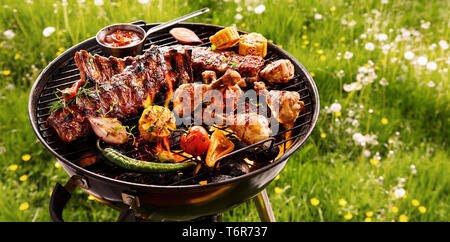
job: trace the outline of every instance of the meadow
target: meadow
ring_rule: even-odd
[[[450,41],[449,2],[445,0],[372,0],[368,1],[318,0],[304,1],[212,0],[170,0],[166,1],[134,0],[45,0],[2,0],[0,10],[0,221],[50,221],[48,205],[52,189],[56,182],[64,184],[68,177],[57,161],[38,141],[29,123],[27,107],[30,89],[40,72],[56,57],[72,46],[95,35],[98,30],[111,23],[144,20],[148,22],[163,22],[207,6],[211,11],[191,21],[228,26],[234,24],[241,30],[260,33],[296,57],[309,71],[315,80],[320,94],[321,108],[317,126],[308,141],[295,153],[279,176],[267,188],[277,221],[356,221],[377,222],[450,221],[450,171],[449,142],[450,102],[449,87]],[[119,213],[95,200],[77,188],[64,213],[65,221],[115,221]],[[254,204],[249,202],[223,214],[223,221],[259,221]]]

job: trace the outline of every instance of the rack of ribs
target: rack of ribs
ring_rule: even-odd
[[[77,93],[76,99],[67,106],[51,113],[47,120],[47,125],[54,128],[62,141],[71,142],[81,137],[87,136],[91,132],[91,128],[88,119],[93,116],[98,116],[116,118],[123,121],[132,116],[138,114],[141,109],[155,103],[168,105],[171,100],[174,90],[180,85],[194,82],[193,71],[211,70],[221,74],[230,69],[235,69],[244,78],[257,78],[258,74],[264,63],[262,57],[250,56],[242,56],[230,51],[212,51],[206,47],[176,45],[164,47],[152,46],[142,55],[134,57],[117,58],[113,57],[108,58],[97,55],[93,55],[83,50],[75,54],[75,62],[80,72],[80,80],[87,83],[83,91]]]

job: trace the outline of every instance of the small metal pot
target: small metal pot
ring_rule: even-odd
[[[143,28],[132,24],[121,23],[119,24],[114,24],[103,28],[96,34],[96,38],[97,42],[102,48],[103,53],[105,57],[112,56],[121,58],[128,56],[134,56],[142,54],[143,47],[144,47],[146,32]],[[142,37],[141,41],[137,42],[132,45],[119,47],[112,47],[105,45],[103,41],[106,35],[114,32],[118,30],[132,31],[137,33]]]

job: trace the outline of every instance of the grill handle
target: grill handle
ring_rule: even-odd
[[[69,201],[72,193],[76,187],[79,187],[87,189],[88,187],[86,180],[82,177],[77,175],[74,175],[68,180],[64,186],[58,183],[54,186],[50,200],[49,209],[51,220],[54,222],[64,222],[63,217],[63,211],[66,205]],[[134,197],[130,197],[132,198],[125,201],[129,201],[130,208],[125,210],[121,212],[117,222],[136,222],[135,211],[136,205],[136,201],[132,199]]]

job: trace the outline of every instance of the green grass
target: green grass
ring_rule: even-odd
[[[29,124],[27,108],[29,91],[39,72],[62,51],[94,35],[101,27],[117,22],[130,22],[141,19],[150,22],[163,22],[206,6],[212,11],[191,21],[227,26],[233,24],[243,31],[259,32],[295,56],[314,76],[321,97],[321,113],[316,128],[308,141],[290,160],[278,178],[267,187],[277,221],[363,221],[369,218],[373,221],[398,221],[405,218],[409,221],[449,221],[450,166],[449,151],[449,64],[450,52],[438,44],[449,43],[448,1],[389,1],[384,5],[381,0],[367,1],[260,1],[249,6],[265,5],[265,11],[258,15],[241,1],[156,1],[143,5],[134,0],[106,2],[98,7],[90,0],[83,3],[71,0],[67,6],[60,1],[55,2],[34,0],[32,4],[10,0],[5,0],[0,7],[0,120],[0,221],[49,221],[48,204],[54,183],[64,183],[69,177],[56,163],[55,159],[37,140]],[[115,221],[119,212],[88,198],[88,194],[77,189],[65,211],[64,218],[68,221]],[[254,204],[248,202],[223,215],[224,221],[259,221]],[[359,68],[364,67],[377,75],[375,79],[357,91],[347,92],[342,87],[357,80]],[[376,143],[363,146],[355,144],[354,133],[376,135]],[[413,62],[420,56],[426,56],[428,61],[437,63],[436,71]],[[55,27],[55,32],[47,38],[41,32],[50,26]],[[335,101],[342,106],[338,113],[328,109]],[[406,60],[404,53],[411,50],[415,55],[414,60]],[[3,33],[9,29],[16,35],[9,40]],[[375,46],[373,51],[366,50],[365,45],[370,42]],[[388,38],[380,41],[376,37],[383,32]],[[32,155],[28,162],[21,159],[24,154]],[[349,59],[344,58],[346,51],[354,55]],[[379,84],[383,77],[389,85]],[[235,19],[236,14],[240,14],[242,19]],[[400,39],[410,33],[409,39]],[[320,14],[322,18],[316,19],[315,14]]]

